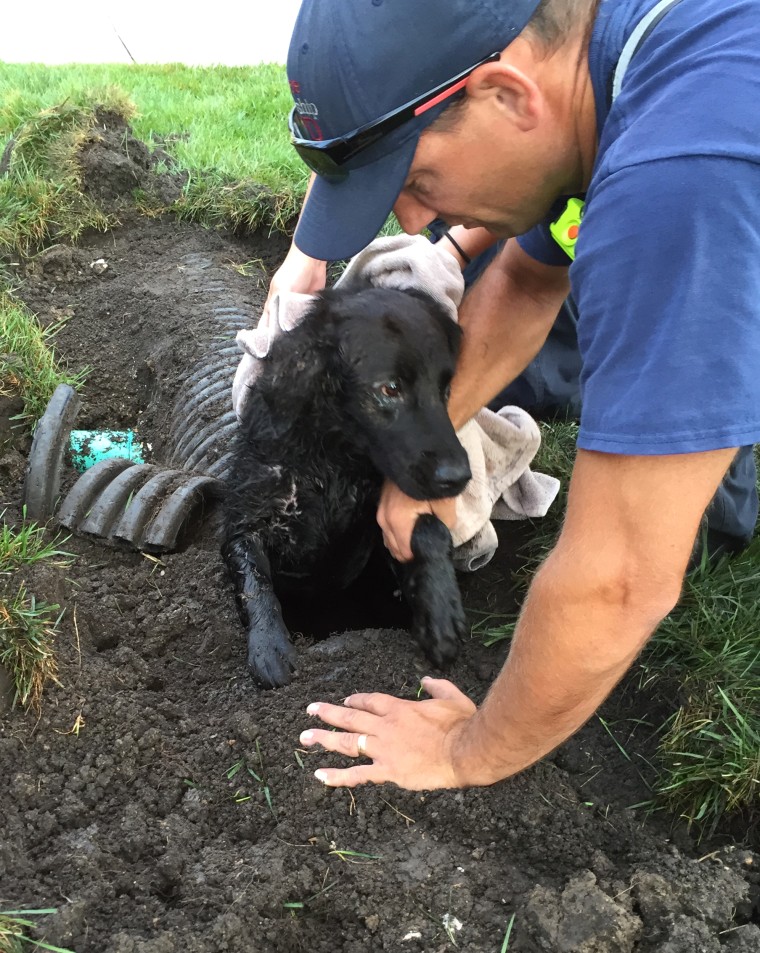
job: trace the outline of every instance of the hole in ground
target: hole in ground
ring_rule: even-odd
[[[180,887],[180,883],[176,881],[171,880],[165,881],[151,887],[151,893],[163,902],[167,906],[172,907],[176,905],[180,899],[181,894]]]
[[[411,622],[410,609],[399,593],[400,586],[394,575],[384,552],[378,548],[373,553],[363,572],[349,587],[339,593],[331,592],[323,597],[306,600],[284,596],[281,600],[284,620],[289,630],[319,640],[339,632],[369,628],[392,628],[409,629]]]
[[[101,652],[114,649],[118,647],[120,643],[120,638],[118,634],[114,633],[99,633],[94,640],[95,647],[97,652]]]

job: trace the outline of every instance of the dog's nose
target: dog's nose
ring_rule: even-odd
[[[433,475],[434,480],[442,492],[446,492],[453,496],[460,492],[471,478],[471,472],[467,458],[461,462],[442,462],[437,465]]]

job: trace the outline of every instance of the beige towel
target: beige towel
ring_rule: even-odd
[[[455,566],[461,571],[474,571],[488,563],[496,551],[498,540],[491,519],[514,520],[543,517],[556,497],[560,484],[556,478],[532,471],[529,466],[540,444],[540,432],[537,424],[527,412],[514,406],[505,406],[495,413],[485,407],[458,431],[458,436],[468,455],[473,477],[457,500],[457,522],[452,532]]]
[[[427,293],[447,311],[453,320],[457,322],[457,314],[464,292],[464,280],[459,266],[453,257],[422,236],[397,235],[377,239],[352,259],[335,285],[349,290],[363,286],[368,282],[373,286],[401,290],[415,289]]]
[[[457,500],[457,522],[453,532],[455,566],[461,571],[474,571],[490,561],[499,543],[491,519],[514,520],[544,516],[559,491],[559,481],[552,477],[531,471],[529,466],[540,444],[540,434],[537,424],[526,412],[516,407],[504,407],[497,414],[484,408],[457,433],[467,452],[473,477]],[[349,290],[369,283],[377,287],[422,290],[438,301],[455,320],[464,289],[463,277],[454,258],[421,236],[393,236],[378,239],[352,259],[336,285]],[[265,360],[275,336],[296,326],[308,310],[313,296],[283,292],[273,297],[266,320],[255,329],[239,331],[236,340],[244,353],[235,376],[232,395],[234,408],[240,418],[248,390],[255,380],[260,360]]]
[[[274,338],[281,333],[292,330],[303,318],[314,300],[313,295],[290,292],[283,294],[276,294],[270,303],[269,311],[262,315],[256,328],[240,330],[236,336],[236,341],[244,353],[236,371],[232,387],[232,405],[240,421],[249,390],[255,380],[260,366],[259,362],[267,357]]]

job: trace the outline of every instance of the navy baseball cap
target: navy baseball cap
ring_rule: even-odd
[[[339,139],[422,96],[510,44],[528,23],[541,0],[303,0],[291,40],[286,68],[302,138],[316,141]],[[334,261],[351,257],[372,241],[384,224],[406,180],[421,132],[449,105],[448,99],[414,116],[345,162],[340,182],[317,175],[303,209],[295,235],[296,247],[312,258]]]

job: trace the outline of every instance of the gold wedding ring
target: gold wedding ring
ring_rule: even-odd
[[[362,734],[358,736],[357,744],[358,752],[358,756],[362,757],[366,757],[367,734]]]

